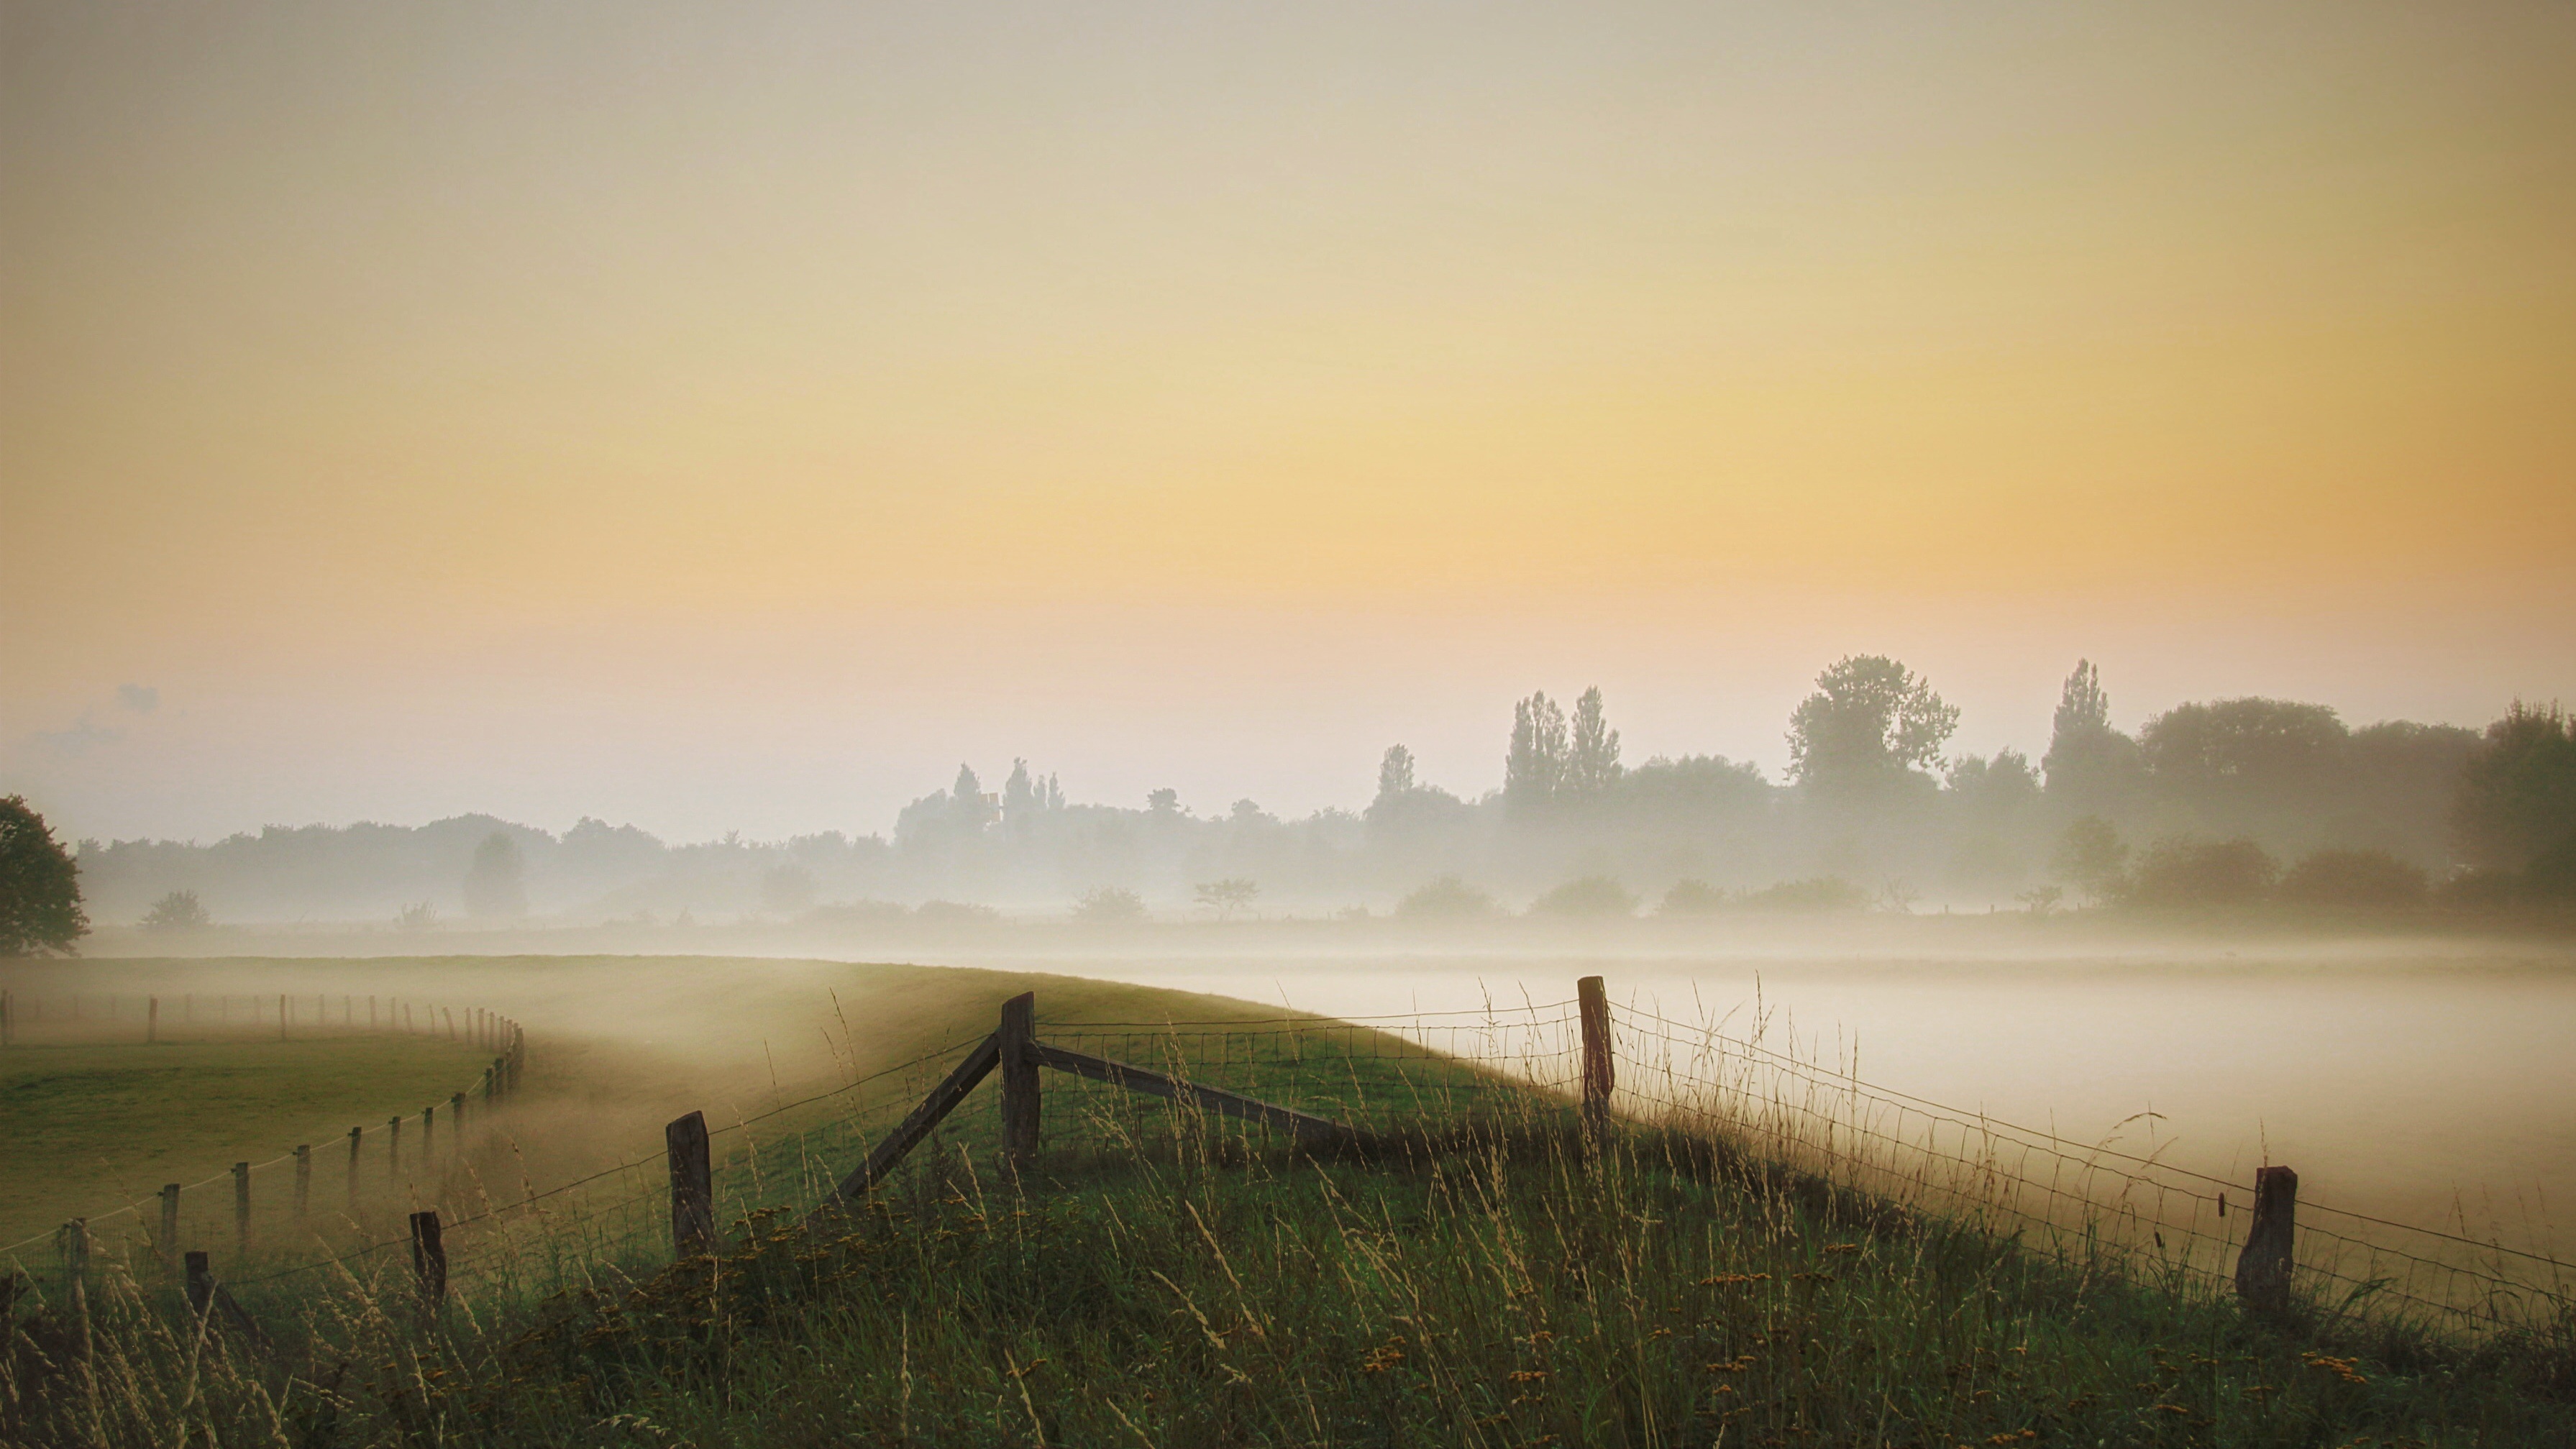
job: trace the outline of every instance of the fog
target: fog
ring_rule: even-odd
[[[1836,923],[1753,922],[1679,933],[1505,924],[1331,931],[1343,923],[1090,931],[1060,925],[948,941],[909,959],[1010,974],[887,980],[797,949],[801,942],[745,934],[703,942],[716,956],[327,958],[401,943],[319,933],[238,942],[279,958],[119,961],[12,968],[17,989],[351,991],[493,1006],[529,1024],[537,1091],[526,1135],[540,1177],[653,1151],[662,1119],[693,1107],[727,1120],[882,1064],[883,1044],[974,1031],[1008,991],[1036,988],[1042,1018],[1098,1009],[1082,982],[1117,982],[1231,998],[1264,1010],[1378,1016],[1565,1001],[1578,975],[1603,974],[1615,1000],[1782,1050],[1876,1086],[2235,1180],[2267,1161],[2297,1166],[2305,1196],[2349,1210],[2529,1243],[2549,1241],[2576,1190],[2576,1058],[2565,1050],[2565,1024],[2576,1017],[2576,950],[2563,939],[2235,929],[2146,930],[2062,922],[1865,918]],[[585,952],[602,945],[587,932],[492,940],[495,948]],[[1186,1015],[1247,1015],[1230,1004],[1166,1005]]]

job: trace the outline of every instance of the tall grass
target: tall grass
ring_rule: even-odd
[[[442,1312],[424,1316],[400,1253],[362,1255],[250,1299],[276,1343],[270,1351],[185,1310],[145,1262],[105,1263],[84,1295],[14,1312],[0,1371],[0,1438],[12,1444],[565,1445],[1041,1444],[1900,1445],[2277,1445],[2566,1443],[2576,1426],[2567,1319],[2477,1341],[2314,1313],[2273,1322],[2248,1317],[2190,1264],[2133,1253],[2112,1233],[2031,1241],[1785,1163],[1760,1140],[1634,1121],[1594,1142],[1562,1101],[1446,1061],[1302,1043],[1247,1074],[1304,1104],[1376,1115],[1382,1134],[1339,1152],[1308,1152],[1191,1110],[1047,1079],[1049,1149],[1023,1173],[996,1167],[988,1112],[967,1112],[866,1203],[807,1221],[796,1213],[876,1117],[845,1115],[733,1160],[735,1221],[722,1254],[671,1264],[649,1229],[659,1201],[649,1190],[616,1212],[503,1212]]]

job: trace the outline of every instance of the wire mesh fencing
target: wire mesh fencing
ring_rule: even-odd
[[[1035,1044],[1230,1093],[1363,1134],[1439,1134],[1493,1123],[1675,1132],[1891,1206],[2008,1239],[2064,1262],[2212,1294],[2232,1291],[2249,1224],[2253,1188],[2167,1160],[2168,1151],[2080,1141],[1881,1087],[1750,1040],[1643,1010],[1562,1001],[1464,1012],[1334,1020],[1294,1017],[1186,1022],[1041,1023]],[[675,1243],[672,1167],[657,1142],[640,1141],[594,1170],[538,1188],[506,1114],[469,1109],[462,1123],[390,1124],[328,1152],[288,1153],[182,1187],[173,1220],[157,1199],[137,1202],[18,1250],[33,1291],[61,1296],[100,1258],[120,1256],[138,1276],[175,1273],[178,1248],[212,1243],[222,1279],[255,1312],[286,1308],[323,1285],[382,1298],[420,1292],[411,1214],[435,1210],[442,1235],[438,1291],[474,1312],[567,1290],[627,1285],[671,1262]],[[2301,1300],[2332,1315],[2410,1321],[2453,1334],[2481,1335],[2566,1321],[2576,1274],[2547,1251],[2297,1201],[2294,1286]],[[798,1100],[707,1124],[711,1220],[734,1236],[820,1205],[985,1037],[945,1045]],[[1267,1119],[1220,1121],[1197,1106],[1068,1072],[1048,1072],[1036,1099],[1040,1170],[1070,1182],[1089,1164],[1185,1151],[1216,1137],[1251,1152],[1286,1144]],[[949,1192],[953,1175],[998,1169],[1005,1150],[1002,1092],[982,1089],[936,1124],[882,1194]],[[1598,1120],[1575,1112],[1598,1089],[1586,1052],[1604,1052],[1616,1069]],[[226,1197],[244,1180],[258,1209],[245,1218]]]

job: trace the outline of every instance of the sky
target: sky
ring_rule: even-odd
[[[968,760],[992,783],[1021,755],[1079,799],[1131,804],[1166,784],[1203,813],[1247,797],[1283,814],[1364,803],[1387,744],[1412,746],[1427,780],[1472,795],[1497,785],[1513,697],[1601,685],[1632,760],[1688,751],[1783,764],[1785,718],[1819,669],[1846,653],[1894,653],[1964,710],[1954,750],[2043,749],[2060,678],[2093,658],[2124,727],[2183,700],[2258,693],[2324,701],[2347,716],[2485,723],[2515,698],[2576,698],[2576,13],[2565,4],[1739,5],[7,4],[0,32],[0,776],[74,837],[210,838],[263,825],[492,812],[556,830],[592,814],[680,838],[876,830]]]

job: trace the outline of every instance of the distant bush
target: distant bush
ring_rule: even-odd
[[[846,926],[900,922],[910,918],[911,911],[901,903],[879,900],[860,900],[817,906],[804,913],[799,919],[801,924],[824,926]]]
[[[1529,908],[1529,914],[1577,917],[1622,917],[1633,914],[1639,899],[1614,879],[1603,876],[1588,876],[1566,882],[1539,897]]]
[[[1785,912],[1825,913],[1860,911],[1872,903],[1869,893],[1851,882],[1835,877],[1820,877],[1806,880],[1780,882],[1762,889],[1748,892],[1740,899],[1745,909]]]
[[[1455,875],[1445,875],[1427,883],[1402,899],[1393,910],[1396,916],[1409,919],[1472,919],[1494,916],[1501,909],[1489,893],[1466,883]]]
[[[2281,874],[2275,860],[2251,839],[2240,838],[2221,842],[2161,840],[2141,855],[2125,896],[2133,904],[2157,906],[2201,906],[2246,904],[2270,896]]]
[[[1000,912],[993,907],[983,904],[934,900],[922,903],[912,912],[918,920],[941,923],[978,923],[1000,920]]]
[[[193,890],[177,890],[164,895],[148,910],[139,923],[143,930],[158,932],[177,932],[202,929],[212,924],[211,914]]]
[[[2323,849],[2303,857],[2282,876],[2277,891],[2282,899],[2303,904],[2335,906],[2410,906],[2423,904],[2430,892],[2429,876],[2423,869],[2379,849]]]
[[[1148,915],[1145,903],[1137,892],[1122,887],[1102,886],[1090,891],[1078,900],[1072,910],[1073,919],[1087,923],[1110,924],[1143,920]]]
[[[1705,882],[1694,879],[1682,879],[1669,888],[1656,909],[1660,915],[1708,915],[1724,910],[1729,900],[1725,892]]]
[[[425,931],[435,927],[437,920],[437,911],[431,902],[420,902],[403,906],[394,919],[396,928],[408,931]]]

